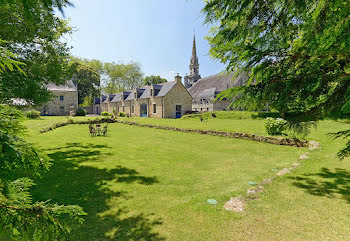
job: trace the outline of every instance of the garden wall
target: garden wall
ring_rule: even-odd
[[[71,124],[86,124],[109,123],[118,123],[136,126],[167,130],[176,131],[187,133],[195,133],[215,136],[219,136],[239,139],[250,140],[254,141],[279,145],[283,145],[297,147],[309,147],[309,142],[306,140],[302,140],[289,138],[279,137],[265,136],[252,134],[242,133],[238,133],[221,131],[211,130],[187,129],[174,127],[155,125],[138,123],[136,122],[132,122],[123,120],[106,118],[91,120],[81,121],[76,121],[74,122],[72,118],[66,122],[57,123],[47,128],[41,130],[41,134],[55,129],[64,126]]]

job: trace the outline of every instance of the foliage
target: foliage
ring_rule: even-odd
[[[341,160],[345,158],[346,157],[350,156],[350,140],[346,143],[346,144],[345,148],[344,148],[337,153],[339,159]],[[330,133],[329,135],[333,136],[334,139],[342,138],[346,139],[350,139],[350,134],[350,130],[343,130],[345,131],[341,131],[334,133]]]
[[[120,112],[119,111],[118,116],[122,117],[126,117],[126,113],[124,112]]]
[[[73,4],[68,0],[39,0],[42,4],[43,8],[47,11],[51,11],[50,12],[54,11],[55,8],[58,8],[61,13],[63,13],[63,7],[68,6],[66,5],[73,6]],[[31,11],[33,5],[35,5],[38,1],[38,0],[22,0],[17,2],[21,3],[26,11],[28,17],[31,17],[31,14],[33,14]],[[7,3],[11,4],[17,4],[13,1],[9,0],[0,0],[0,7],[5,4]]]
[[[90,96],[85,96],[83,100],[82,104],[80,104],[80,106],[85,107],[89,107],[93,106],[94,102],[94,98],[93,98]]]
[[[162,83],[167,82],[167,80],[159,76],[149,75],[151,76],[146,76],[143,81],[144,83],[144,85],[158,84]]]
[[[300,122],[298,121],[288,121],[285,125],[285,129],[288,131],[290,136],[295,137],[300,136],[304,138],[310,134],[312,128],[316,129],[317,127],[317,122],[313,121]]]
[[[23,140],[20,136],[23,134],[24,128],[21,123],[23,116],[21,112],[13,108],[6,106],[0,105],[0,204],[0,226],[1,230],[8,238],[20,240],[26,239],[43,240],[62,240],[69,232],[65,224],[66,216],[74,218],[80,223],[84,220],[80,217],[85,214],[79,205],[66,206],[54,204],[47,202],[33,202],[29,190],[35,183],[27,176],[38,176],[49,169],[50,163],[47,157],[39,152],[35,147]]]
[[[0,47],[0,73],[3,73],[7,69],[11,71],[13,71],[15,68],[16,67],[18,71],[22,72],[24,75],[24,73],[20,67],[20,65],[23,65],[23,63],[15,60],[17,56],[6,48],[1,46]],[[0,39],[0,44],[6,43],[7,42]]]
[[[85,109],[81,108],[80,107],[77,111],[77,116],[86,116],[87,112]]]
[[[200,113],[188,114],[181,117],[181,119],[200,119],[201,121],[211,119],[209,118],[213,118],[212,113],[206,112],[204,113]]]
[[[24,114],[28,119],[36,119],[40,118],[40,112],[35,110],[27,110],[29,111],[25,111]]]
[[[85,63],[80,60],[77,59],[71,62],[71,67],[73,71],[73,77],[76,82],[77,82],[78,92],[78,96],[79,104],[91,104],[88,106],[92,106],[91,102],[93,98],[98,96],[100,92],[100,74],[94,69],[89,66]]]
[[[287,121],[281,118],[276,118],[276,119],[268,117],[265,122],[265,129],[267,133],[267,134],[272,135],[279,135],[283,133],[283,132],[286,128]]]
[[[106,111],[104,111],[100,114],[103,116],[110,116],[111,114]]]
[[[322,119],[326,115],[336,117],[342,114],[343,107],[350,102],[350,33],[350,2],[338,0],[303,1],[295,0],[277,0],[269,1],[259,0],[255,1],[249,0],[214,0],[207,1],[203,10],[207,23],[219,24],[212,29],[211,34],[208,38],[211,46],[210,54],[226,64],[229,71],[237,71],[238,75],[244,72],[250,75],[246,86],[233,88],[222,93],[219,97],[231,100],[233,107],[245,106],[254,109],[261,109],[267,106],[278,111],[283,119],[290,112],[298,113],[297,118],[299,122]]]
[[[52,96],[45,87],[46,84],[51,83],[61,84],[70,78],[71,73],[68,67],[69,49],[66,44],[62,42],[64,34],[69,34],[71,30],[66,21],[59,18],[53,12],[48,10],[59,5],[48,7],[40,0],[29,0],[27,1],[16,0],[1,2],[0,14],[1,16],[0,28],[1,48],[2,56],[1,63],[4,64],[4,60],[11,60],[15,66],[21,63],[20,68],[13,68],[8,63],[6,65],[10,71],[4,71],[0,73],[0,103],[4,103],[8,102],[13,98],[18,98],[25,99],[28,103],[32,103],[36,106],[48,101]],[[62,7],[65,7],[66,1],[55,1],[60,2]],[[29,5],[22,4],[25,2]]]
[[[140,64],[133,62],[126,64],[121,63],[117,64],[113,63],[104,63],[104,69],[107,76],[105,85],[104,90],[105,93],[110,94],[116,93],[124,90],[128,90],[140,87],[143,83],[142,77],[143,75]]]

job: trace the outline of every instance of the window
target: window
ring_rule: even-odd
[[[61,95],[60,97],[60,101],[64,101],[64,96]]]
[[[156,104],[153,104],[153,113],[156,113]]]
[[[125,106],[123,106],[123,112],[125,112]]]
[[[64,106],[60,106],[60,112],[64,112]]]
[[[132,105],[131,108],[131,112],[134,113],[134,105]]]
[[[180,105],[176,105],[176,111],[175,115],[176,113],[176,118],[180,118],[182,114],[182,106]]]
[[[150,90],[150,95],[153,96],[153,89]]]

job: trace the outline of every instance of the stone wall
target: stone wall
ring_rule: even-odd
[[[39,108],[38,109],[41,113],[41,115],[63,116],[71,115],[70,114],[70,110],[72,105],[74,108],[75,114],[78,107],[78,95],[77,91],[51,91],[54,95],[53,99]],[[63,100],[60,99],[60,96],[63,96]]]
[[[181,111],[181,116],[186,114],[186,112],[191,111],[192,111],[192,97],[187,90],[182,84],[181,82],[178,82],[168,93],[164,98],[164,118],[176,118],[176,105],[180,105],[182,106]]]
[[[264,136],[252,134],[228,132],[212,130],[187,129],[174,127],[145,124],[123,120],[118,119],[102,118],[103,119],[98,119],[74,122],[73,118],[65,122],[57,123],[51,126],[41,130],[41,134],[55,129],[64,126],[71,124],[87,124],[106,123],[104,122],[113,123],[118,123],[136,126],[167,130],[183,132],[188,133],[196,133],[206,135],[218,136],[239,139],[249,140],[259,142],[297,147],[303,147],[307,148],[311,145],[315,146],[318,142],[303,140],[289,138],[279,137]]]
[[[306,140],[302,140],[289,138],[279,137],[264,136],[252,134],[228,132],[212,130],[185,129],[181,128],[165,126],[154,125],[148,124],[144,124],[140,123],[121,120],[116,120],[116,122],[124,124],[132,125],[142,127],[146,127],[160,129],[176,131],[184,132],[189,133],[194,133],[226,137],[240,139],[250,140],[254,141],[267,143],[280,145],[284,145],[298,147],[308,147],[310,143]]]

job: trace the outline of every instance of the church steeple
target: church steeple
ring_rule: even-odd
[[[188,88],[192,86],[196,81],[202,77],[199,74],[199,64],[196,50],[196,46],[195,33],[193,37],[192,55],[189,67],[190,73],[187,77],[187,74],[184,78],[185,82],[185,87]]]
[[[190,76],[198,76],[199,74],[199,66],[198,59],[196,51],[196,46],[195,33],[193,39],[192,55],[190,63]]]

